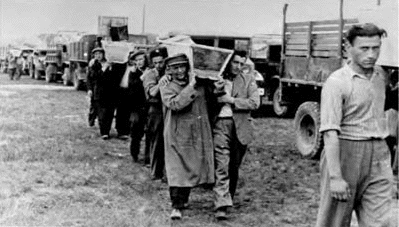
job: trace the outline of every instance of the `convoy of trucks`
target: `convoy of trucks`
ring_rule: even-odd
[[[392,7],[388,4],[396,4],[393,0],[382,6],[378,7],[373,12],[367,11],[367,16],[351,19],[342,19],[332,20],[297,22],[286,22],[287,4],[283,10],[283,19],[282,34],[275,34],[248,36],[232,36],[187,34],[195,43],[210,46],[228,49],[239,49],[248,51],[251,62],[256,70],[262,75],[258,82],[262,105],[273,105],[273,112],[280,117],[295,115],[294,124],[296,135],[296,144],[299,151],[304,157],[314,158],[318,156],[323,147],[322,135],[318,131],[320,123],[319,109],[321,90],[324,82],[332,72],[340,68],[345,64],[347,57],[344,46],[344,34],[352,25],[362,22],[373,22],[387,29],[388,38],[384,38],[379,64],[384,67],[392,80],[397,82],[398,66],[397,19],[387,21],[386,15],[397,15],[397,7]],[[83,89],[87,78],[88,66],[91,56],[92,49],[104,42],[125,42],[137,44],[136,48],[148,49],[152,46],[154,38],[143,34],[138,35],[128,34],[127,27],[128,17],[115,17],[99,16],[98,21],[98,34],[83,35],[78,41],[67,43],[59,44],[52,48],[35,50],[28,61],[31,78],[39,79],[44,75],[47,82],[62,80],[65,85],[72,85],[78,90]],[[9,47],[0,47],[0,66],[5,69],[6,56],[9,51]]]

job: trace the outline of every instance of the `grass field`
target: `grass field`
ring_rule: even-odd
[[[318,204],[319,178],[318,161],[305,160],[296,153],[293,143],[292,119],[256,118],[256,139],[252,144],[243,164],[235,203],[228,221],[218,222],[213,218],[213,194],[210,189],[195,188],[190,197],[189,208],[183,212],[184,218],[180,221],[170,222],[169,215],[171,211],[167,184],[157,181],[151,181],[148,169],[141,164],[133,163],[128,150],[129,142],[114,138],[103,142],[99,137],[98,127],[89,128],[86,121],[88,105],[84,92],[78,92],[58,84],[47,84],[24,77],[19,81],[8,81],[6,75],[0,73],[0,226],[133,226],[137,227],[180,226],[212,227],[227,226],[237,227],[278,226],[314,226]]]

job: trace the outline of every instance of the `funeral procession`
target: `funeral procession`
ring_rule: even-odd
[[[399,227],[398,133],[399,0],[51,0],[0,0],[0,227],[98,227],[360,227]]]

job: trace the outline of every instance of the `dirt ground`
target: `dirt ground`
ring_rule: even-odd
[[[69,87],[65,87],[60,84],[47,84],[43,81],[35,81],[24,75],[20,81],[9,81],[5,73],[0,75],[0,226],[135,226],[139,227],[166,226],[218,227],[223,226],[239,227],[278,226],[297,227],[314,226],[317,212],[319,196],[319,161],[303,159],[297,152],[294,145],[292,119],[281,119],[270,117],[256,117],[256,139],[250,146],[241,169],[241,174],[234,206],[231,211],[228,221],[218,222],[213,218],[213,194],[211,190],[203,188],[195,188],[191,195],[188,209],[184,211],[182,220],[171,222],[169,216],[171,210],[167,185],[159,181],[151,181],[149,177],[149,169],[140,164],[132,162],[128,149],[129,142],[116,139],[114,130],[110,141],[102,141],[99,137],[98,127],[88,128],[87,119],[88,103],[84,92],[78,92]],[[393,216],[397,217],[397,208]],[[397,207],[398,199],[393,206]]]

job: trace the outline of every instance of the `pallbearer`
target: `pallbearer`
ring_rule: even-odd
[[[95,107],[98,111],[98,117],[100,129],[101,137],[105,140],[109,139],[109,135],[114,115],[116,104],[117,84],[118,86],[119,79],[113,75],[111,64],[106,60],[105,56],[105,52],[103,48],[97,47],[92,52],[95,60],[90,64],[88,77],[87,79],[88,95],[93,101]]]
[[[165,73],[165,67],[164,60],[167,56],[167,49],[164,47],[157,47],[150,51],[149,55],[151,64],[153,65],[153,68],[146,70],[142,77],[144,87],[147,100],[148,115],[147,118],[147,130],[146,135],[149,140],[151,175],[152,179],[162,179],[164,168],[164,152],[163,129],[163,122],[162,103],[159,83],[160,79]]]
[[[191,188],[201,184],[210,184],[214,182],[213,146],[211,128],[209,119],[205,93],[205,87],[196,82],[195,78],[189,76],[190,67],[188,57],[184,54],[178,54],[165,60],[167,71],[171,76],[171,81],[166,85],[160,87],[162,101],[166,108],[164,127],[165,151],[165,161],[166,171],[173,208],[171,215],[171,219],[180,219],[182,215],[181,211],[185,206],[188,201]]]

